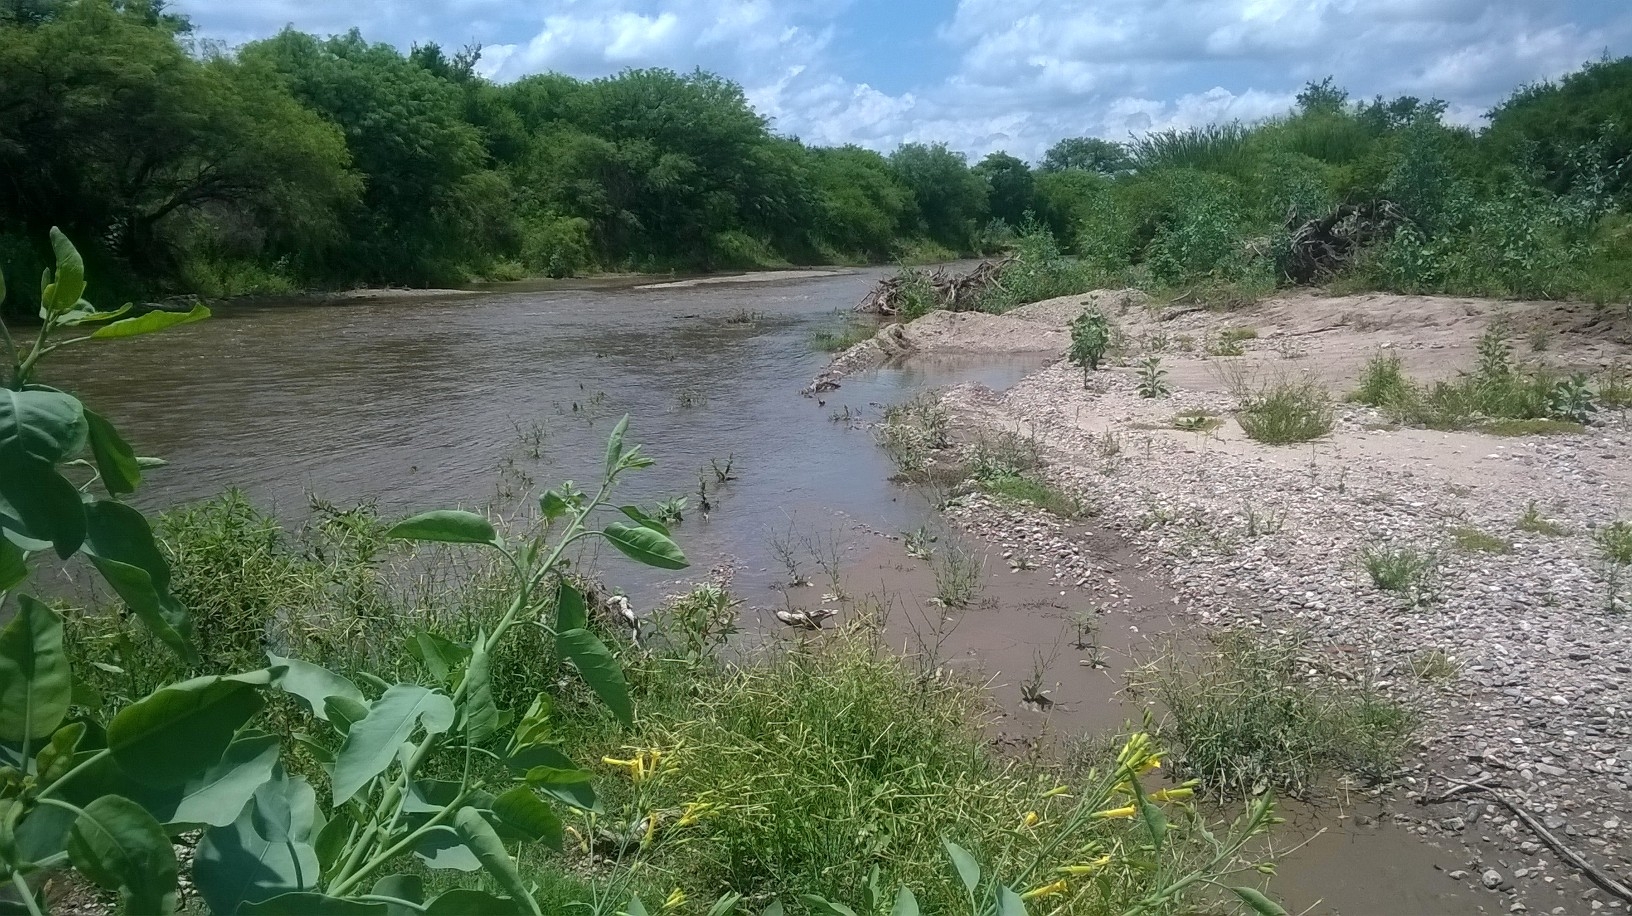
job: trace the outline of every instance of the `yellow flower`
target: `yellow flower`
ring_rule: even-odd
[[[589,846],[588,842],[580,832],[574,827],[569,825],[564,827],[564,832],[570,835],[577,846],[585,853],[589,852]]]
[[[1046,799],[1066,795],[1069,791],[1069,786],[1062,785],[1054,788],[1045,793],[1042,797]]]
[[[1064,879],[1023,892],[1021,897],[1024,902],[1044,897],[1053,896],[1065,893],[1068,889],[1068,884]]]
[[[1186,786],[1161,790],[1149,794],[1148,798],[1155,802],[1175,801],[1188,799],[1194,796],[1194,788]]]
[[[717,808],[717,804],[704,802],[692,802],[685,805],[681,816],[674,825],[678,828],[689,826],[696,823],[701,817]]]
[[[687,898],[683,891],[676,887],[668,896],[662,907],[663,912],[673,911],[684,905]]]
[[[1107,865],[1111,860],[1111,856],[1107,854],[1092,861],[1085,863],[1059,867],[1056,871],[1061,874],[1071,876],[1081,876],[1091,874]]]
[[[1134,817],[1136,813],[1136,808],[1132,805],[1123,807],[1099,811],[1094,813],[1093,817],[1101,819],[1126,818]]]
[[[1023,822],[1024,827],[1029,828],[1037,826],[1041,821],[1040,815],[1035,811],[1029,811],[1024,815]]]
[[[1160,754],[1147,733],[1139,732],[1130,736],[1118,755],[1117,762],[1119,768],[1125,768],[1136,776],[1161,766]]]

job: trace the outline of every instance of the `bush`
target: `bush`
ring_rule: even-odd
[[[1414,728],[1416,718],[1401,706],[1367,691],[1311,680],[1297,640],[1270,641],[1243,632],[1218,636],[1207,650],[1196,654],[1171,649],[1141,668],[1134,677],[1137,687],[1151,691],[1169,713],[1161,733],[1171,737],[1181,751],[1180,774],[1197,777],[1208,790],[1226,797],[1253,797],[1268,789],[1298,795],[1311,791],[1335,771],[1375,777],[1391,772]]]
[[[1435,597],[1438,573],[1439,559],[1434,553],[1413,547],[1397,547],[1369,546],[1361,550],[1360,562],[1377,589],[1404,594],[1415,604],[1430,602]]]
[[[1245,399],[1235,417],[1248,437],[1267,444],[1289,444],[1309,441],[1329,434],[1334,427],[1335,417],[1329,393],[1315,381],[1278,380]]]
[[[1361,373],[1358,388],[1350,395],[1349,400],[1374,407],[1392,406],[1401,403],[1411,392],[1411,384],[1404,374],[1402,361],[1398,356],[1378,354],[1369,359]]]

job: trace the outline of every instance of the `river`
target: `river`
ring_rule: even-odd
[[[338,304],[286,303],[221,308],[212,320],[155,336],[63,351],[48,373],[116,422],[140,454],[164,457],[170,466],[151,472],[138,501],[155,510],[241,488],[254,502],[289,520],[302,518],[312,497],[347,505],[370,499],[386,516],[456,506],[515,511],[528,494],[566,478],[587,486],[598,478],[606,436],[619,415],[632,415],[628,442],[642,444],[658,464],[630,478],[624,498],[645,503],[682,494],[692,502],[677,532],[696,574],[729,563],[751,609],[772,606],[771,587],[787,579],[772,543],[790,533],[839,545],[856,583],[889,591],[905,604],[923,606],[932,590],[923,569],[909,570],[879,536],[916,528],[934,515],[922,499],[887,480],[894,470],[865,425],[887,405],[929,388],[972,380],[1001,390],[1041,364],[1041,357],[1007,357],[880,369],[850,378],[820,401],[797,392],[829,359],[811,346],[816,331],[840,326],[882,269],[770,280],[672,285],[632,281],[497,287],[479,296],[372,298]],[[1318,913],[1479,913],[1483,906],[1433,869],[1458,866],[1395,826],[1357,828],[1352,820],[1301,811],[1290,826],[1299,837],[1332,828],[1295,854],[1276,886],[1296,912],[1324,899]],[[1127,660],[1086,675],[1068,658],[1057,676],[1087,684],[1045,720],[1014,709],[1015,676],[1059,630],[1059,612],[1045,620],[1022,609],[1058,606],[1053,585],[1010,575],[1001,560],[988,564],[989,598],[1014,614],[971,610],[946,649],[994,676],[995,691],[1023,731],[1114,727],[1133,711],[1121,705],[1118,677]],[[680,585],[674,575],[606,562],[609,579],[644,607]],[[1132,636],[1167,627],[1167,611],[1148,606],[1131,610],[1115,646],[1133,654]],[[697,512],[699,477],[709,483],[710,514]],[[718,485],[711,466],[730,460],[734,480]],[[1153,583],[1148,605],[1167,602]]]

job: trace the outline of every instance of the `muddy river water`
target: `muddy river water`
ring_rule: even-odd
[[[908,563],[893,535],[934,521],[925,500],[888,480],[894,469],[865,426],[886,405],[923,390],[972,380],[1000,390],[1043,364],[1041,355],[893,367],[850,378],[820,403],[797,392],[828,359],[810,345],[816,331],[836,327],[880,272],[867,270],[769,281],[658,285],[625,282],[502,288],[460,298],[370,299],[331,305],[285,304],[221,309],[213,320],[165,335],[65,353],[52,371],[116,420],[140,453],[165,457],[172,467],[152,473],[140,501],[154,509],[208,497],[235,486],[278,515],[299,519],[313,496],[343,504],[374,499],[386,515],[439,507],[518,506],[521,494],[563,479],[596,480],[606,434],[619,415],[631,414],[629,441],[642,443],[659,464],[631,478],[625,496],[646,502],[685,494],[692,504],[678,533],[697,574],[730,563],[755,625],[774,628],[772,586],[787,579],[775,547],[793,537],[838,548],[851,588],[877,588],[906,614],[924,614],[935,589],[923,564]],[[1039,653],[1056,644],[1073,599],[1043,578],[1012,574],[995,552],[988,558],[985,602],[964,612],[945,649],[986,678],[1009,713],[998,727],[1016,734],[1080,732],[1117,727],[1136,707],[1122,704],[1120,673],[1145,637],[1172,627],[1172,604],[1156,579],[1144,580],[1139,557],[1122,547],[1135,603],[1103,628],[1111,662],[1103,669],[1084,668],[1070,652],[1051,667],[1062,703],[1046,714],[1020,707],[1017,687]],[[1443,874],[1464,864],[1363,807],[1290,809],[1281,847],[1315,837],[1289,857],[1272,887],[1293,913],[1464,914],[1498,911],[1497,898],[1471,897]],[[607,563],[611,579],[643,607],[679,587],[678,580]],[[719,486],[710,465],[730,461],[732,481]],[[699,477],[709,482],[707,518],[697,511]],[[805,570],[821,589],[821,572],[807,555]]]

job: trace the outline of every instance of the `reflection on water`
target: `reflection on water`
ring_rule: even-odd
[[[140,502],[158,509],[240,486],[258,503],[288,518],[300,517],[310,495],[341,503],[376,500],[387,515],[453,505],[514,508],[523,495],[563,479],[596,480],[608,429],[623,412],[632,415],[629,441],[643,444],[659,465],[630,478],[623,497],[644,502],[684,494],[695,504],[700,473],[710,481],[711,516],[690,512],[678,533],[697,573],[730,558],[746,566],[749,585],[769,563],[769,531],[790,525],[826,535],[861,521],[886,531],[915,526],[920,507],[885,480],[892,471],[880,450],[861,446],[869,432],[828,418],[846,408],[865,417],[923,387],[974,379],[1001,388],[1036,366],[1035,360],[874,371],[825,396],[825,406],[796,392],[828,359],[810,347],[811,335],[858,301],[879,272],[861,271],[815,279],[654,289],[613,286],[494,292],[474,298],[223,308],[215,319],[168,334],[64,353],[52,372],[117,421],[140,453],[168,458],[172,466],[152,474]],[[738,479],[716,490],[709,461],[730,457]],[[663,579],[622,582],[638,592],[660,586]]]

